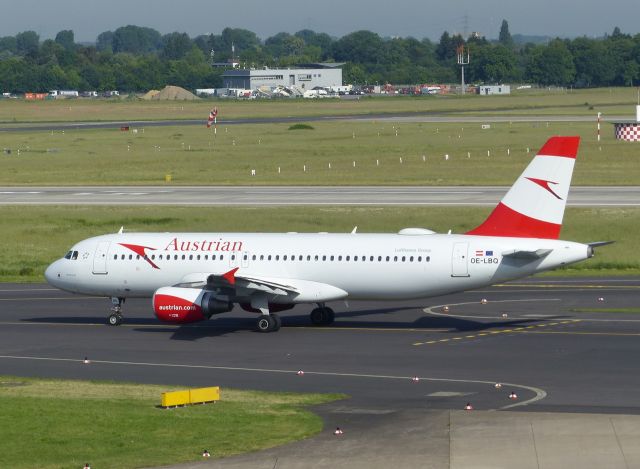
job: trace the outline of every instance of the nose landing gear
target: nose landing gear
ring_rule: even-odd
[[[108,324],[111,326],[118,326],[122,323],[123,319],[122,312],[122,306],[126,298],[111,297],[112,307],[112,313],[108,317]]]
[[[310,319],[313,325],[318,326],[324,326],[329,325],[333,323],[335,318],[335,314],[333,310],[321,303],[319,303],[317,308],[313,309],[310,314]]]

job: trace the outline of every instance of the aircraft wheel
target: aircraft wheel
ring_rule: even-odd
[[[276,314],[270,314],[270,316],[274,319],[276,323],[276,328],[273,330],[276,331],[280,329],[282,324],[280,316],[279,316]]]
[[[310,318],[313,325],[319,326],[324,325],[328,325],[333,323],[335,318],[335,313],[331,308],[325,307],[320,307],[312,310],[310,314]]]
[[[258,319],[256,323],[256,327],[259,332],[265,332],[263,333],[277,331],[279,328],[279,320],[275,318],[271,315],[261,315]]]
[[[111,326],[117,326],[121,324],[123,319],[121,315],[117,313],[113,313],[108,316],[108,324]]]

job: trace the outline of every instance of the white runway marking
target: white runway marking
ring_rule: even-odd
[[[161,363],[97,360],[91,360],[92,365],[101,364],[128,366],[139,366],[177,368],[200,369],[247,372],[286,374],[297,375],[299,369],[293,370],[237,367],[206,365],[196,365]],[[415,377],[409,376],[385,375],[350,373],[328,372],[317,372],[305,370],[305,375],[328,376],[339,377],[373,379],[394,380],[410,380]],[[536,387],[512,383],[503,382],[502,385],[507,387],[523,389],[533,392],[535,396],[531,399],[501,407],[498,410],[503,410],[519,406],[528,405],[543,399],[548,395],[545,391]],[[46,357],[0,355],[0,359],[9,359],[66,362],[73,362],[84,365],[81,359]],[[419,376],[419,380],[434,382],[479,384],[495,386],[495,381],[421,377]]]

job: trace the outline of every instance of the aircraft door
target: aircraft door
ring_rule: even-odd
[[[469,277],[468,266],[468,243],[455,243],[453,247],[452,256],[452,270],[451,277]]]
[[[108,250],[111,241],[100,241],[97,246],[94,257],[93,264],[93,274],[107,274],[108,272],[106,263]]]

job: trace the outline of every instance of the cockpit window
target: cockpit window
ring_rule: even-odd
[[[77,251],[70,251],[63,257],[66,259],[72,260],[76,260],[78,257],[79,252]]]

